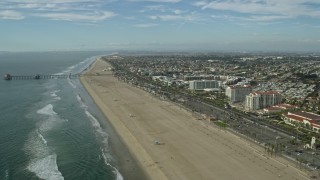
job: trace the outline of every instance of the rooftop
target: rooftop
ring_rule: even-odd
[[[281,94],[279,92],[275,91],[269,91],[265,92],[257,91],[256,92],[252,92],[253,95],[259,95],[257,94],[266,95],[279,94]]]
[[[312,120],[320,120],[320,115],[315,114],[313,113],[302,111],[298,112],[290,112],[289,115],[292,115],[301,117],[305,119]]]

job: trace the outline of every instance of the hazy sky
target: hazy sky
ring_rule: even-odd
[[[203,1],[181,0],[0,0],[0,51],[36,51],[59,50],[107,50],[111,49],[158,50],[210,50],[217,51],[221,50],[232,51],[242,50],[283,51],[320,51],[320,0],[213,0]]]

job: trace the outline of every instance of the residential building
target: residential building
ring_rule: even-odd
[[[297,126],[304,127],[311,130],[315,132],[320,132],[320,115],[314,113],[302,111],[298,111],[300,112],[289,112],[282,114],[282,118],[286,124],[292,125],[293,126]]]
[[[245,101],[246,95],[248,95],[252,92],[252,88],[251,86],[243,85],[235,85],[233,86],[228,86],[226,89],[226,96],[229,97],[230,101],[233,102],[240,102]]]
[[[187,76],[184,76],[183,80],[187,81],[198,80],[220,80],[220,76],[216,75],[205,75],[195,76],[191,76],[185,75]]]
[[[276,91],[270,91],[266,92],[253,92],[246,96],[246,100],[245,107],[247,110],[256,110],[263,109],[263,108],[279,104],[282,102],[282,97],[280,93]]]
[[[208,89],[219,88],[220,86],[219,82],[215,80],[205,80],[199,81],[201,80],[197,80],[195,81],[189,81],[189,89],[192,90],[201,90]]]

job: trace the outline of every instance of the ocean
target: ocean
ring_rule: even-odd
[[[52,180],[73,179],[94,179],[119,180],[123,179],[117,158],[110,144],[119,144],[119,142],[111,142],[109,125],[105,123],[105,118],[81,85],[78,79],[63,79],[17,80],[7,81],[0,79],[0,179],[48,179]],[[108,52],[26,52],[22,53],[0,53],[0,75],[8,73],[15,75],[58,74],[80,73],[94,61],[96,55],[108,54]]]

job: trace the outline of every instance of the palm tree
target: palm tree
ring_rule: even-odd
[[[273,143],[271,146],[271,158],[273,154],[274,150],[275,152],[275,147]]]
[[[267,144],[264,144],[265,154],[267,151]]]

